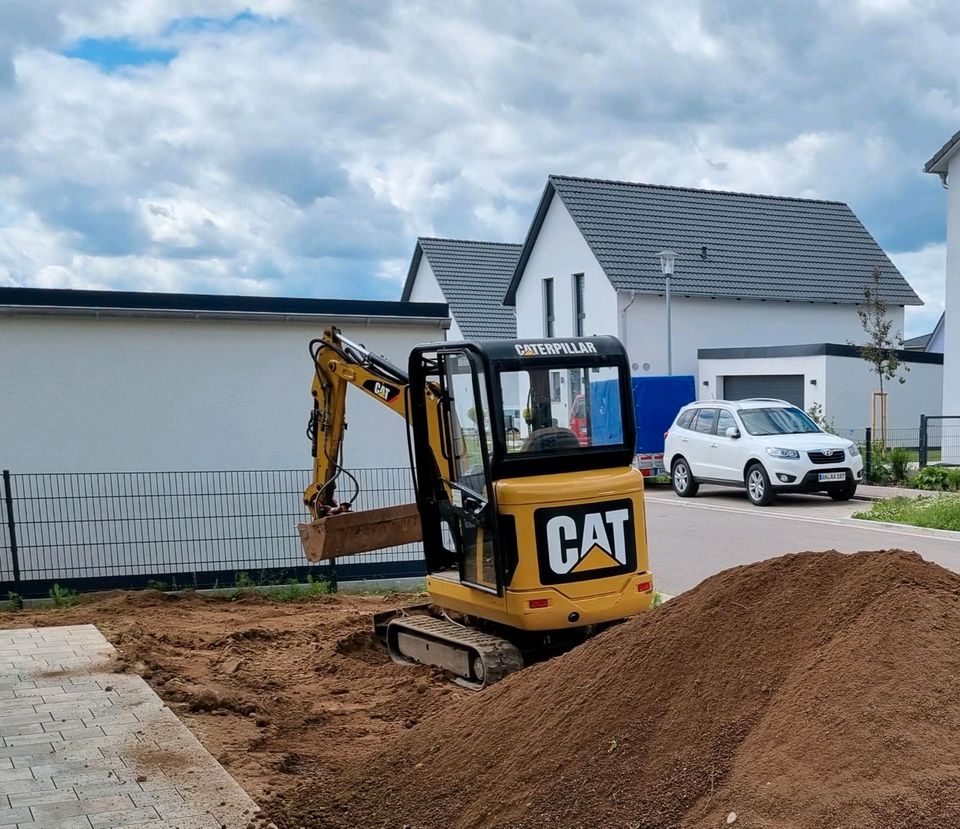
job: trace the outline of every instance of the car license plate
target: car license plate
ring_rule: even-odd
[[[842,471],[838,472],[829,472],[819,473],[818,477],[818,481],[822,483],[825,482],[831,482],[846,481],[846,473]]]

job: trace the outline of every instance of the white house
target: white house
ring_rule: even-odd
[[[881,268],[881,289],[888,302],[896,330],[903,331],[904,307],[922,302],[847,205],[837,202],[722,192],[550,175],[504,301],[516,309],[518,338],[533,338],[616,333],[626,345],[634,374],[667,374],[667,343],[664,286],[658,252],[669,248],[679,253],[672,282],[673,374],[697,374],[699,349],[862,341],[864,334],[856,311],[875,266]],[[772,390],[779,378],[771,377]]]
[[[516,320],[513,308],[503,305],[503,299],[515,271],[522,246],[518,244],[420,237],[417,241],[401,297],[402,301],[447,303],[451,320],[449,336],[451,340],[516,339]],[[504,408],[519,418],[519,394],[516,386],[504,384]]]
[[[22,473],[69,472],[270,469],[306,469],[311,465],[310,446],[304,432],[311,403],[312,364],[307,345],[331,324],[404,368],[411,347],[420,342],[443,340],[449,320],[444,304],[4,288],[0,288],[0,381],[3,403],[0,418],[0,467]],[[407,467],[406,426],[396,415],[359,393],[350,395],[344,460],[347,467]]]

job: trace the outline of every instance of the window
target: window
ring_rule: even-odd
[[[792,434],[815,433],[822,431],[802,410],[792,408],[772,408],[740,409],[739,413],[746,429],[751,435],[761,436],[779,434]]]
[[[727,429],[731,428],[739,429],[735,420],[732,414],[725,410],[720,410],[717,429],[717,435],[725,437],[726,435]]]
[[[584,290],[584,274],[573,274],[572,281],[573,332],[576,337],[584,337],[585,321]]]
[[[551,338],[555,336],[554,327],[555,320],[554,309],[554,282],[553,278],[543,279],[543,329],[544,337]]]
[[[711,408],[705,408],[700,410],[696,425],[696,432],[706,434],[715,434],[715,427],[718,415],[718,410]]]
[[[677,421],[678,426],[685,429],[690,429],[697,410],[688,410],[680,415]]]
[[[578,386],[581,390],[571,397],[568,385],[559,383],[561,372],[547,368],[502,372],[500,376],[501,389],[518,382],[527,392],[520,437],[506,441],[508,454],[532,452],[561,454],[578,451],[582,448],[602,446],[622,446],[626,441],[623,428],[623,416],[620,392],[620,373],[617,368],[605,367],[590,369],[584,367],[566,372],[567,376],[574,371],[579,372]]]

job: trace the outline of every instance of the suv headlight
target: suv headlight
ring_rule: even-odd
[[[850,457],[858,457],[860,454],[859,450],[856,444],[852,444],[846,449]]]
[[[783,459],[799,459],[800,455],[798,450],[793,449],[768,447],[766,450],[767,454],[773,457]]]

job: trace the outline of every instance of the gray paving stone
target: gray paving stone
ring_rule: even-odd
[[[140,807],[124,812],[113,812],[88,816],[94,829],[112,829],[112,827],[131,826],[138,826],[157,821],[161,818],[153,807]]]
[[[40,804],[32,806],[33,819],[42,822],[60,820],[65,818],[83,815],[91,815],[119,811],[127,811],[134,807],[129,797],[122,796],[90,800],[85,802],[77,800],[52,804]]]
[[[32,821],[31,810],[27,807],[9,808],[0,807],[0,826],[4,827],[15,826],[18,822]]]
[[[36,779],[31,777],[26,779],[10,780],[0,782],[0,795],[9,795],[33,792],[38,792],[55,789],[54,781],[50,778],[46,778]]]
[[[91,829],[91,825],[87,816],[76,816],[53,821],[21,823],[17,824],[17,829]]]
[[[62,790],[50,788],[51,789],[12,793],[7,796],[12,807],[28,806],[32,808],[42,805],[58,804],[71,801],[78,802],[77,794],[71,789]]]

